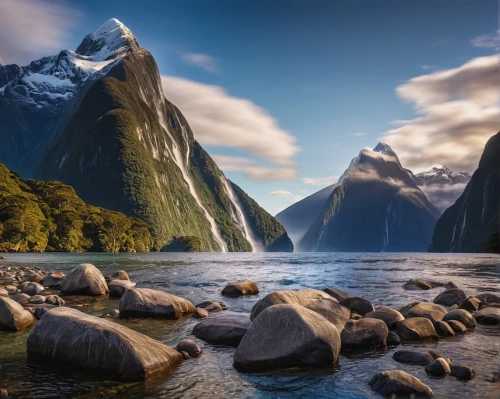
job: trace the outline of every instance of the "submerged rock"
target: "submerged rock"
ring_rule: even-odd
[[[340,302],[346,298],[349,297],[349,294],[339,289],[335,288],[327,288],[323,290],[329,295],[335,299],[339,302]]]
[[[66,275],[61,284],[61,293],[73,295],[81,295],[98,296],[107,294],[109,290],[103,275],[96,267],[90,264],[81,264]]]
[[[447,314],[447,310],[441,306],[436,304],[424,302],[414,302],[407,306],[401,311],[402,315],[406,318],[419,317],[423,317],[427,318],[433,322],[436,321],[442,320],[445,315]]]
[[[125,291],[120,300],[119,310],[121,318],[137,317],[151,317],[158,318],[177,319],[182,317],[191,315],[197,311],[191,302],[183,298],[161,291],[144,288],[133,288]]]
[[[481,324],[492,325],[500,325],[500,308],[490,307],[485,307],[478,311],[475,315],[476,321]]]
[[[178,352],[184,352],[188,353],[189,357],[193,358],[201,356],[201,355],[203,351],[201,347],[194,341],[190,339],[187,339],[180,341],[176,348]]]
[[[268,307],[253,321],[240,343],[234,354],[234,360],[237,366],[244,369],[268,369],[310,365],[337,364],[341,345],[340,335],[336,327],[319,314],[302,306],[286,304]]]
[[[65,362],[96,371],[100,370],[114,374],[123,380],[144,380],[152,376],[169,372],[182,361],[182,355],[173,349],[159,342],[126,327],[102,318],[91,316],[74,309],[63,307],[59,307],[51,310],[44,315],[31,332],[27,341],[27,347],[29,355],[34,355],[60,362]]]
[[[232,282],[227,284],[222,291],[222,295],[233,297],[236,297],[248,295],[253,295],[258,294],[259,290],[257,286],[254,282],[246,281],[239,282]]]
[[[430,364],[425,367],[426,372],[432,375],[440,377],[449,374],[451,371],[450,366],[446,360],[442,358],[438,358],[435,360]]]
[[[456,288],[450,288],[439,294],[433,301],[434,303],[446,306],[450,306],[461,303],[463,300],[467,299],[467,295],[465,294],[463,290]]]
[[[476,323],[474,318],[470,312],[464,309],[457,309],[447,313],[443,320],[448,322],[452,320],[454,320],[458,321],[463,324],[466,328],[472,328],[476,327]]]
[[[393,355],[393,359],[401,363],[409,364],[424,365],[428,365],[434,362],[434,358],[431,353],[427,352],[408,351],[404,350],[402,351],[396,351]]]
[[[387,396],[395,394],[400,394],[408,396],[412,394],[417,396],[433,397],[434,393],[430,388],[417,378],[401,370],[391,370],[378,373],[371,380],[369,384],[375,391],[382,395]]]
[[[357,296],[352,296],[346,298],[340,302],[341,304],[351,310],[351,311],[364,316],[368,313],[374,311],[374,307],[370,301],[364,298]]]
[[[402,342],[419,342],[433,340],[438,340],[438,335],[434,328],[433,324],[429,319],[421,317],[413,317],[405,320],[396,322],[394,325],[395,332],[398,334]]]
[[[384,321],[376,319],[365,318],[360,320],[349,320],[345,325],[341,333],[341,339],[342,349],[360,349],[376,347],[385,347],[388,335],[388,329]]]
[[[395,322],[400,321],[406,318],[399,312],[386,306],[377,306],[375,310],[365,314],[365,318],[370,318],[382,320],[386,325],[390,329],[392,329]]]
[[[238,345],[251,323],[249,313],[238,313],[227,311],[207,318],[196,324],[193,330],[193,334],[197,337],[207,342],[232,346]]]
[[[432,284],[430,282],[420,279],[411,279],[402,287],[406,290],[427,290],[433,288]]]
[[[21,331],[34,324],[36,321],[35,317],[28,311],[23,308],[20,304],[13,300],[9,298],[4,297],[0,297],[0,330],[5,331]]]

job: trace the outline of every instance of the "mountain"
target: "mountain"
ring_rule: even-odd
[[[63,51],[57,56],[44,58],[25,67],[6,66],[1,70],[9,72],[0,91],[0,122],[13,116],[12,122],[0,129],[0,138],[5,139],[10,148],[0,151],[0,161],[25,175],[43,180],[59,180],[74,187],[79,196],[88,203],[140,218],[148,222],[155,240],[154,247],[160,249],[182,237],[198,237],[203,251],[292,251],[293,246],[283,227],[235,184],[228,180],[195,139],[187,121],[177,107],[165,98],[157,65],[151,54],[140,46],[131,31],[116,19],[111,19],[93,33],[86,36],[75,51]],[[40,123],[35,121],[40,113]]]
[[[471,175],[466,172],[454,172],[445,166],[441,165],[432,167],[430,170],[413,175],[416,183],[420,186],[439,184],[454,184],[467,183],[471,180]]]
[[[429,250],[435,252],[495,252],[500,253],[500,131],[488,141],[478,166],[462,195],[458,199],[450,208],[446,210],[437,223]]]
[[[439,216],[439,212],[429,201],[403,168],[396,154],[387,144],[379,143],[373,150],[363,149],[344,174],[342,181],[332,192],[322,207],[319,214],[297,246],[300,251],[344,251],[348,252],[397,251],[427,251],[435,224]]]

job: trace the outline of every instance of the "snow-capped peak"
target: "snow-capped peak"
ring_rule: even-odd
[[[381,153],[385,155],[396,156],[395,152],[392,149],[388,144],[381,142],[379,142],[375,148],[374,147],[373,151]]]

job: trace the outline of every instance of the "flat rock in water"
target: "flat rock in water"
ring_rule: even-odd
[[[453,336],[456,334],[446,321],[437,321],[434,323],[434,327],[436,331],[440,337]]]
[[[182,355],[172,348],[126,327],[105,319],[85,314],[75,309],[63,307],[57,307],[46,313],[32,330],[27,341],[28,354],[38,356],[58,362],[64,362],[80,366],[93,371],[104,371],[116,375],[123,380],[144,380],[154,375],[160,375],[169,372],[182,362]]]
[[[419,317],[423,317],[427,318],[433,322],[435,321],[442,320],[445,315],[447,314],[447,310],[443,307],[439,305],[431,303],[425,302],[415,302],[402,309],[401,314],[406,318]]]
[[[390,330],[396,321],[400,321],[406,318],[399,312],[386,306],[378,306],[374,311],[369,312],[365,314],[365,318],[370,318],[382,320]]]
[[[335,288],[327,288],[323,290],[329,295],[335,299],[339,302],[343,300],[349,296],[349,294],[339,289]]]
[[[461,303],[464,300],[468,298],[464,291],[458,288],[450,288],[439,294],[433,301],[434,303],[446,306],[450,306]]]
[[[447,321],[454,320],[458,321],[463,324],[466,328],[472,328],[476,327],[476,323],[474,318],[472,314],[468,311],[464,309],[456,309],[458,310],[449,311],[443,319],[443,321]]]
[[[222,295],[232,297],[236,297],[248,295],[256,295],[259,291],[257,286],[254,282],[246,281],[240,282],[232,282],[227,284],[222,291]]]
[[[450,371],[450,366],[448,362],[444,359],[442,358],[438,358],[435,360],[430,364],[425,367],[426,372],[432,375],[439,377],[449,374],[451,370]]]
[[[450,375],[462,380],[472,380],[475,376],[475,372],[471,367],[463,365],[452,365],[454,364],[450,365]]]
[[[227,310],[227,306],[222,302],[212,301],[205,301],[195,305],[196,308],[200,308],[205,310],[210,313],[211,312],[217,312],[225,310]]]
[[[335,326],[319,314],[302,306],[286,304],[267,307],[258,317],[254,319],[235,352],[234,357],[235,364],[240,368],[252,370],[282,368],[298,366],[337,364],[341,345],[340,334]]]
[[[278,291],[272,292],[256,303],[252,309],[250,318],[253,320],[268,307],[281,304],[290,304],[299,305],[311,310],[321,315],[334,324],[340,332],[351,315],[351,311],[347,308],[337,302],[334,298],[322,291],[311,289],[305,289],[298,291]]]
[[[119,310],[121,318],[138,317],[148,317],[157,318],[176,319],[191,315],[197,311],[191,302],[183,298],[161,291],[144,288],[133,288],[126,290],[120,300]]]
[[[119,279],[115,280],[111,280],[109,283],[108,281],[109,295],[111,297],[121,297],[125,292],[128,289],[134,288],[136,285],[136,283],[132,283],[130,280],[124,279]]]
[[[32,313],[23,308],[20,304],[16,302],[11,299],[4,297],[0,297],[0,330],[5,331],[21,331],[34,324],[36,320]]]
[[[406,284],[402,287],[406,290],[428,290],[434,287],[432,285],[430,282],[420,279],[412,279],[405,283]]]
[[[401,363],[409,364],[424,365],[428,365],[434,362],[434,358],[431,353],[427,352],[408,351],[402,350],[404,351],[396,351],[393,355],[393,359]]]
[[[90,264],[80,264],[65,276],[61,284],[61,293],[72,295],[81,295],[98,296],[107,294],[109,290],[103,275],[96,267]]]
[[[417,378],[401,370],[391,370],[378,373],[371,380],[369,384],[375,391],[382,395],[387,396],[395,394],[401,394],[407,396],[413,394],[417,396],[431,397],[435,396],[433,392],[430,388]]]
[[[481,324],[492,325],[500,325],[500,308],[490,307],[485,307],[480,310],[475,314],[475,318],[477,322]]]
[[[226,311],[207,318],[196,324],[193,330],[193,334],[199,338],[210,343],[234,346],[238,345],[251,323],[249,314]]]
[[[376,347],[385,347],[388,336],[388,329],[384,321],[373,318],[365,318],[360,320],[349,320],[345,325],[341,333],[341,339],[342,349],[366,349]]]
[[[363,316],[367,315],[366,314],[375,310],[374,307],[370,301],[364,298],[357,296],[350,296],[341,301],[340,303],[352,311]]]
[[[433,324],[429,319],[421,317],[413,317],[405,320],[396,322],[394,325],[395,332],[398,334],[402,342],[420,342],[434,340],[438,340],[438,335],[434,328]]]

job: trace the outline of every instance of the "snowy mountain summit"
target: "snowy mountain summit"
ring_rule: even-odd
[[[397,157],[397,155],[396,154],[388,144],[381,142],[379,142],[375,148],[374,147],[373,151],[381,153],[385,155],[387,155]]]
[[[437,165],[428,170],[414,175],[414,179],[420,187],[421,185],[440,184],[450,184],[467,183],[471,179],[471,175],[466,172],[455,172],[445,166],[441,165]]]

